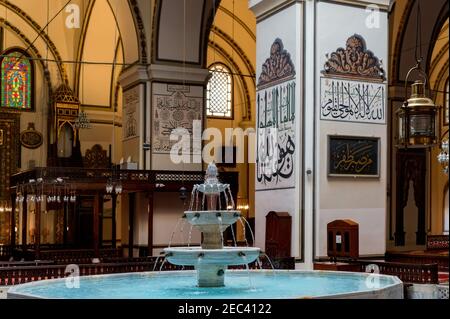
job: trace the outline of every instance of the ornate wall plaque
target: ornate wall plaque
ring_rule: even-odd
[[[139,127],[138,122],[140,115],[140,86],[138,85],[124,92],[123,95],[124,102],[123,111],[124,122],[123,129],[123,139],[125,140],[134,138],[139,137]]]
[[[329,55],[326,55],[327,59],[322,73],[326,76],[348,77],[355,79],[369,80],[383,82],[386,80],[385,76],[385,72],[382,66],[382,61],[377,58],[371,51],[367,50],[365,41],[362,36],[356,34],[347,39],[346,48],[339,48],[334,52]]]
[[[258,89],[262,89],[268,86],[274,85],[283,81],[292,80],[295,76],[295,67],[291,59],[290,55],[284,48],[283,43],[281,39],[277,38],[272,45],[270,51],[270,56],[265,62],[262,66],[262,70],[258,80],[258,84],[257,85]]]
[[[176,141],[170,140],[170,135],[175,133],[180,129],[182,131],[187,130],[191,136],[191,140],[190,144],[191,154],[198,154],[202,151],[197,147],[202,145],[195,140],[194,131],[194,122],[201,123],[203,118],[203,90],[201,86],[187,85],[180,85],[161,83],[154,83],[153,88],[153,111],[152,128],[153,132],[152,141],[153,154],[170,154],[172,148]]]
[[[380,138],[344,136],[328,136],[328,176],[355,177],[379,177],[380,175],[379,168]]]
[[[270,49],[270,56],[263,65],[258,84],[257,97],[257,129],[256,190],[268,190],[295,187],[295,163],[296,141],[295,133],[296,103],[296,92],[295,67],[288,52],[283,48],[283,43],[280,39],[276,39]]]
[[[22,145],[27,148],[31,149],[35,149],[41,146],[43,142],[43,135],[39,132],[35,130],[35,124],[33,123],[29,123],[28,126],[27,130],[23,131],[20,135],[20,140]]]
[[[371,124],[386,124],[386,107],[387,89],[385,73],[381,60],[376,57],[371,51],[367,50],[365,41],[362,36],[355,34],[347,39],[346,48],[339,48],[334,52],[326,55],[327,59],[322,72],[323,76],[320,83],[320,92],[321,120],[327,120],[364,123]]]
[[[387,94],[385,84],[380,83],[353,81],[322,77],[320,84],[320,105],[321,109],[320,112],[321,120],[327,120],[353,122],[376,124],[386,124],[386,107],[385,103]]]

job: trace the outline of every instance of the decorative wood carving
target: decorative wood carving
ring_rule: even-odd
[[[295,67],[291,59],[290,55],[284,48],[283,43],[281,39],[277,38],[274,42],[271,47],[270,53],[270,57],[266,60],[262,67],[262,71],[259,78],[257,87],[260,89],[270,85],[293,79],[295,76]]]
[[[397,170],[396,223],[395,242],[396,246],[405,246],[404,217],[404,209],[408,203],[408,199],[410,183],[412,180],[414,189],[414,201],[418,211],[416,242],[417,245],[424,245],[426,235],[425,228],[426,198],[425,194],[426,178],[426,153],[422,150],[406,150],[397,152]]]
[[[20,144],[19,140],[20,130],[20,113],[0,113],[0,129],[2,132],[2,144],[0,148],[0,199],[9,200],[10,176],[16,173],[20,165]]]
[[[33,123],[29,123],[28,126],[27,130],[23,131],[20,135],[20,141],[22,145],[23,146],[30,149],[35,149],[41,146],[43,142],[43,134],[35,130],[35,124]]]
[[[90,149],[86,151],[86,154],[84,160],[84,167],[89,168],[108,168],[109,166],[109,159],[107,155],[107,151],[103,149],[101,145],[97,144]]]
[[[338,48],[335,52],[326,55],[327,60],[324,66],[323,75],[332,76],[346,77],[369,80],[373,80],[382,82],[386,80],[385,72],[382,66],[382,61],[377,58],[371,51],[367,50],[365,41],[362,36],[356,34],[347,39],[346,48]]]

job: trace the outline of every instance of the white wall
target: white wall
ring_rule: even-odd
[[[285,49],[290,55],[292,61],[295,67],[296,76],[294,80],[296,85],[295,92],[295,106],[294,137],[295,145],[293,183],[282,189],[275,185],[271,185],[265,189],[263,185],[256,179],[255,184],[256,191],[255,198],[255,245],[265,251],[265,237],[266,215],[271,211],[288,212],[292,217],[291,255],[297,257],[301,256],[300,230],[301,228],[301,192],[302,186],[300,178],[302,138],[301,134],[302,108],[300,92],[301,84],[302,62],[301,58],[302,42],[301,25],[302,9],[302,4],[296,3],[279,12],[274,15],[257,23],[257,49],[256,62],[257,68],[256,77],[257,83],[262,70],[263,63],[270,57],[270,50],[272,45],[277,38],[281,39]]]
[[[360,255],[380,255],[385,253],[386,243],[386,214],[387,156],[387,124],[369,124],[320,120],[320,84],[321,72],[326,61],[326,54],[330,54],[340,47],[345,48],[347,39],[356,33],[362,36],[366,40],[367,49],[373,52],[375,56],[382,60],[385,72],[388,60],[388,43],[387,14],[380,11],[380,28],[367,28],[366,21],[368,14],[365,9],[333,3],[317,2],[317,9],[316,68],[315,72],[316,90],[316,156],[318,163],[318,175],[315,186],[317,214],[316,221],[315,256],[326,256],[326,227],[328,222],[337,219],[351,219],[358,223],[360,228]],[[343,135],[373,137],[380,137],[380,178],[339,178],[327,176],[327,135]]]

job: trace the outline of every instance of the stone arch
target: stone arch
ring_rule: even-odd
[[[214,17],[221,0],[208,1],[190,0],[179,1],[157,0],[155,6],[153,25],[152,63],[157,64],[171,64],[175,65],[185,64],[198,67],[206,68],[206,56],[209,32]],[[190,43],[188,52],[184,48],[184,43]]]

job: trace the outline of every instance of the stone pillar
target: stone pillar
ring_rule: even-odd
[[[303,104],[303,46],[304,36],[303,32],[304,3],[300,1],[249,0],[249,4],[257,19],[257,46],[256,62],[257,66],[256,83],[257,88],[256,99],[256,119],[257,149],[255,191],[255,245],[265,251],[266,215],[271,211],[277,211],[288,212],[293,218],[293,225],[291,241],[291,255],[299,259],[303,258],[304,235],[302,233],[302,226],[304,222],[303,205],[304,189],[302,172],[303,168]],[[276,70],[271,66],[276,65]]]
[[[201,136],[205,121],[204,98],[204,93],[206,86],[206,81],[209,74],[207,69],[180,66],[155,64],[150,66],[148,71],[151,83],[150,103],[151,107],[149,126],[151,134],[151,170],[202,171],[201,152],[202,145]],[[189,151],[179,164],[171,158],[170,151],[175,144]],[[170,136],[166,134],[168,126],[178,139],[170,142]],[[182,137],[190,137],[182,141]],[[177,127],[171,127],[174,122]]]
[[[150,159],[149,154],[149,150],[146,144],[149,140],[149,116],[148,89],[149,85],[147,69],[143,66],[134,66],[124,71],[119,80],[123,91],[123,107],[122,124],[123,134],[122,156],[125,161],[130,158],[132,163],[137,163],[137,167],[130,166],[129,168],[144,169],[149,169]]]
[[[311,269],[315,258],[325,257],[327,244],[326,227],[327,223],[337,219],[351,219],[360,225],[360,255],[384,254],[386,246],[387,130],[387,101],[388,23],[387,18],[388,0],[359,1],[329,0],[320,1],[250,0],[248,4],[257,17],[257,95],[256,100],[258,147],[255,206],[256,210],[256,246],[264,247],[265,233],[265,217],[269,211],[284,211],[292,215],[293,224],[291,253],[297,260],[297,267]],[[343,156],[354,161],[348,165],[342,165]],[[269,65],[277,65],[279,69],[274,71]],[[358,66],[359,59],[368,62]]]

